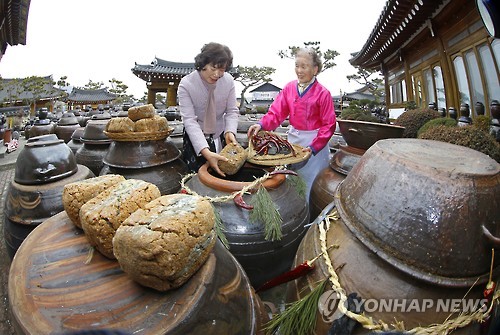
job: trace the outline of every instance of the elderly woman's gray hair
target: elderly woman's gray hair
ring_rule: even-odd
[[[294,57],[303,56],[310,56],[312,60],[313,66],[318,66],[318,72],[319,74],[322,70],[323,65],[322,61],[321,56],[317,54],[315,50],[311,48],[299,48],[296,53]]]

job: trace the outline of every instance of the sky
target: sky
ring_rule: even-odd
[[[322,50],[332,49],[341,54],[335,58],[336,66],[319,74],[318,79],[334,95],[359,89],[361,85],[353,81],[349,82],[345,76],[356,73],[356,69],[349,64],[351,54],[360,50],[366,42],[384,7],[386,0],[319,0],[315,1],[281,0],[254,0],[250,1],[218,0],[212,1],[190,0],[144,0],[140,1],[122,0],[31,0],[29,11],[26,45],[9,46],[0,62],[0,77],[5,78],[22,78],[30,76],[53,76],[54,82],[67,75],[67,82],[73,86],[83,87],[90,81],[101,82],[110,87],[109,80],[115,78],[128,86],[127,93],[138,99],[143,98],[147,83],[134,75],[131,70],[135,64],[150,64],[156,57],[173,62],[192,62],[204,44],[214,42],[225,44],[233,51],[233,66],[267,66],[275,68],[271,83],[281,88],[291,80],[296,79],[293,59],[280,59],[278,52],[292,46],[303,46],[305,42],[318,41]],[[236,82],[236,95],[240,95],[243,86]]]

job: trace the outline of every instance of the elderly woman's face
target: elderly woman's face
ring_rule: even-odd
[[[215,83],[217,80],[223,76],[226,69],[225,67],[216,67],[216,66],[212,64],[207,64],[201,71],[201,75],[204,80],[211,84]]]
[[[313,65],[312,57],[305,55],[300,55],[295,58],[295,70],[299,83],[306,83],[312,80],[315,75],[317,74],[318,68],[317,66]]]

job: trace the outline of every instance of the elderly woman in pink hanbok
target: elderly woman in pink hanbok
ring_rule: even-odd
[[[298,79],[288,83],[278,95],[270,107],[268,112],[255,124],[250,127],[247,134],[249,139],[261,130],[271,131],[275,129],[288,117],[290,125],[287,137],[290,143],[301,145],[304,151],[311,151],[312,155],[306,164],[296,170],[304,179],[307,185],[306,194],[308,200],[312,184],[317,174],[329,165],[329,148],[328,143],[335,130],[336,119],[331,92],[318,82],[316,77],[322,68],[322,62],[320,57],[314,50],[303,48],[297,51],[295,55],[295,71]]]

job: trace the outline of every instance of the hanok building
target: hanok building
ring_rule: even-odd
[[[156,94],[160,92],[166,92],[167,96],[167,106],[177,106],[177,91],[181,78],[195,70],[194,63],[182,63],[163,60],[156,57],[149,65],[141,65],[136,63],[132,71],[135,75],[146,82],[147,88],[147,103],[155,105]]]
[[[265,83],[251,90],[249,93],[252,93],[252,99],[251,103],[255,106],[265,106],[268,108],[272,103],[281,90],[282,89],[270,83]]]
[[[459,111],[461,104],[469,104],[472,119],[477,115],[477,111],[484,106],[485,114],[489,116],[491,101],[500,99],[499,71],[500,61],[500,40],[490,36],[484,25],[474,0],[388,0],[371,34],[362,48],[350,61],[352,65],[367,69],[380,70],[384,76],[386,104],[392,117],[396,117],[404,110],[406,103],[413,101],[420,107],[426,107],[435,102],[438,108],[448,110],[452,107]]]
[[[68,94],[66,92],[54,86],[52,76],[47,76],[45,77],[36,77],[5,79],[0,79],[0,107],[16,107],[29,105],[31,115],[35,115],[35,109],[46,107],[49,111],[53,111],[54,102],[63,98]]]
[[[97,109],[98,105],[109,105],[113,100],[117,98],[117,95],[108,92],[106,88],[98,89],[87,89],[73,88],[71,92],[67,98],[68,107],[71,109],[78,105],[83,108],[86,106],[90,106],[94,109]]]
[[[25,46],[26,42],[27,22],[30,3],[30,0],[19,0],[15,1],[9,0],[0,0],[0,61],[6,51],[8,45],[12,46],[21,44]]]
[[[155,105],[157,93],[164,92],[167,94],[167,107],[173,106],[177,106],[177,90],[181,79],[195,70],[194,62],[192,63],[184,63],[167,61],[156,57],[150,64],[142,65],[136,63],[132,71],[135,75],[146,82],[147,90],[147,103]],[[233,68],[228,71],[235,78],[239,75],[237,68]]]

